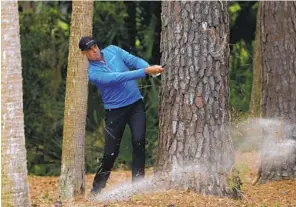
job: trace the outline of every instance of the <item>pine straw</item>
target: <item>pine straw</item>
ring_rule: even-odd
[[[253,186],[251,183],[256,171],[256,167],[258,166],[258,157],[256,153],[245,153],[238,156],[237,157],[238,166],[242,173],[242,178],[244,183],[242,188],[243,192],[243,200],[234,200],[226,198],[222,198],[213,196],[204,196],[192,192],[186,191],[170,190],[165,192],[147,193],[140,195],[134,195],[124,201],[112,201],[101,203],[88,201],[84,198],[79,198],[74,201],[61,204],[58,202],[58,177],[51,177],[29,176],[31,201],[33,207],[51,207],[55,206],[76,207],[93,207],[97,206],[112,207],[133,207],[149,206],[154,207],[174,207],[205,206],[210,207],[235,206],[261,206],[259,207],[268,206],[275,207],[279,206],[290,207],[296,207],[296,180],[292,180],[273,182]],[[118,170],[111,173],[110,179],[107,186],[106,191],[113,187],[117,184],[125,181],[129,182],[131,179],[131,173],[128,171],[122,170]],[[88,195],[94,175],[86,175],[86,195]],[[147,169],[147,176],[152,175],[152,169]]]

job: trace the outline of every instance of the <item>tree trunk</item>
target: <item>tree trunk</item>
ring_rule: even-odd
[[[260,31],[260,27],[261,23],[260,19],[261,13],[260,8],[258,9],[257,18],[256,29],[255,48],[254,52],[253,69],[253,76],[252,91],[250,103],[250,116],[253,117],[260,117],[261,115],[261,96],[262,98],[261,91],[261,74],[262,70],[261,65],[262,60],[261,59],[261,50],[260,43],[261,45],[260,38],[261,36]]]
[[[265,118],[272,118],[280,122],[278,129],[272,136],[269,132],[274,129],[263,132],[265,145],[264,144],[260,176],[260,183],[264,183],[267,180],[274,180],[291,179],[296,177],[296,87],[296,2],[260,2],[260,8],[261,12],[259,21],[261,22],[260,29],[261,36],[262,72],[262,116]],[[284,153],[270,153],[271,149],[274,152],[286,152]]]
[[[158,155],[156,166],[156,172],[171,172],[170,183],[183,189],[191,189],[197,192],[221,196],[232,194],[227,187],[227,175],[234,163],[234,157],[232,143],[227,130],[228,117],[228,97],[229,49],[229,30],[227,4],[223,2],[186,2],[162,2],[162,31],[161,40],[162,64],[167,63],[166,72],[162,74],[162,79],[159,132]]]
[[[92,35],[93,3],[93,1],[73,1],[70,34],[69,52],[68,63],[66,87],[65,109],[64,118],[63,146],[62,151],[62,163],[60,181],[60,195],[61,199],[68,199],[80,194],[84,194],[85,187],[85,183],[84,179],[85,175],[85,132],[86,118],[87,102],[88,88],[87,69],[88,65],[87,60],[81,53],[78,47],[78,44],[81,36]]]
[[[1,10],[1,27],[2,31],[1,36],[1,40],[2,44],[1,49],[2,53],[1,60],[1,106],[2,110],[1,119],[2,124],[1,125],[1,175],[2,182],[1,187],[1,200],[2,206],[23,206],[25,207],[30,206],[29,189],[27,173],[27,166],[24,129],[23,100],[22,83],[22,73],[20,44],[19,27],[18,5],[16,1],[2,1]]]

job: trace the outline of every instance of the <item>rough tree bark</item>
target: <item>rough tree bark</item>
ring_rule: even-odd
[[[269,144],[263,150],[261,168],[259,172],[260,179],[260,183],[264,183],[268,180],[274,180],[291,179],[296,177],[296,87],[296,2],[260,2],[260,14],[259,18],[260,24],[260,34],[262,63],[262,116],[265,118],[272,118],[282,122],[275,135],[269,136],[265,136],[269,132],[265,131],[264,133],[265,144]],[[270,153],[271,147],[273,147],[274,152],[288,152],[286,153]]]
[[[208,2],[186,1],[184,2],[162,2],[162,29],[161,40],[162,64],[167,63],[167,69],[162,75],[162,80],[160,111],[158,153],[156,168],[156,172],[171,172],[171,184],[184,189],[191,189],[197,192],[221,196],[231,195],[227,182],[227,174],[232,168],[234,161],[234,157],[232,143],[227,130],[228,117],[228,96],[229,46],[229,22],[226,2]]]
[[[1,27],[2,31],[1,36],[1,49],[2,53],[1,60],[1,106],[2,110],[1,115],[1,178],[1,202],[2,206],[22,206],[26,207],[31,205],[30,203],[29,188],[27,174],[27,166],[25,142],[24,127],[23,102],[22,81],[22,73],[19,28],[18,3],[15,1],[1,1]]]
[[[70,199],[78,195],[84,194],[85,188],[85,137],[86,114],[87,106],[88,85],[87,72],[87,66],[88,68],[87,60],[81,53],[78,47],[78,44],[81,36],[92,35],[93,3],[93,1],[73,1],[72,6],[72,15],[70,33],[69,53],[68,60],[65,106],[64,119],[63,145],[62,152],[62,163],[60,181],[60,197],[62,200],[66,199]]]

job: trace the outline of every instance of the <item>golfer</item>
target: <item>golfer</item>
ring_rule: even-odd
[[[162,67],[158,65],[149,66],[147,62],[140,58],[135,56],[116,46],[111,45],[101,50],[99,43],[93,37],[85,36],[80,39],[79,46],[83,54],[87,57],[89,62],[88,71],[88,79],[100,90],[106,113],[105,118],[105,138],[104,153],[97,170],[93,183],[91,193],[95,195],[101,191],[105,186],[116,158],[119,153],[120,143],[127,123],[131,129],[133,150],[132,155],[132,182],[144,177],[145,159],[145,144],[146,120],[145,109],[142,96],[136,83],[136,79],[144,78],[147,74],[152,75],[156,75],[164,71]]]

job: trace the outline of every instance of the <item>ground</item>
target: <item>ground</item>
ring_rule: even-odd
[[[241,173],[240,175],[243,181],[242,192],[242,200],[234,200],[226,198],[222,198],[213,196],[204,196],[194,193],[195,192],[171,190],[163,192],[151,192],[143,194],[130,196],[127,200],[120,201],[90,202],[83,198],[79,198],[75,201],[65,203],[61,204],[58,200],[58,177],[47,177],[29,176],[31,200],[33,207],[56,207],[60,206],[87,207],[94,207],[98,206],[111,207],[121,206],[125,207],[139,207],[143,206],[148,207],[185,207],[194,206],[201,207],[205,206],[209,207],[220,206],[237,206],[280,207],[296,207],[296,180],[291,180],[274,182],[258,185],[252,185],[252,181],[255,177],[255,173],[258,166],[258,155],[254,152],[249,152],[247,153],[239,154],[237,157],[237,166]],[[132,178],[130,172],[125,170],[119,170],[112,172],[106,190],[107,191],[118,184],[124,181],[128,181]],[[86,175],[86,196],[89,192],[94,175]],[[148,169],[147,172],[148,176],[152,174],[152,169]]]

